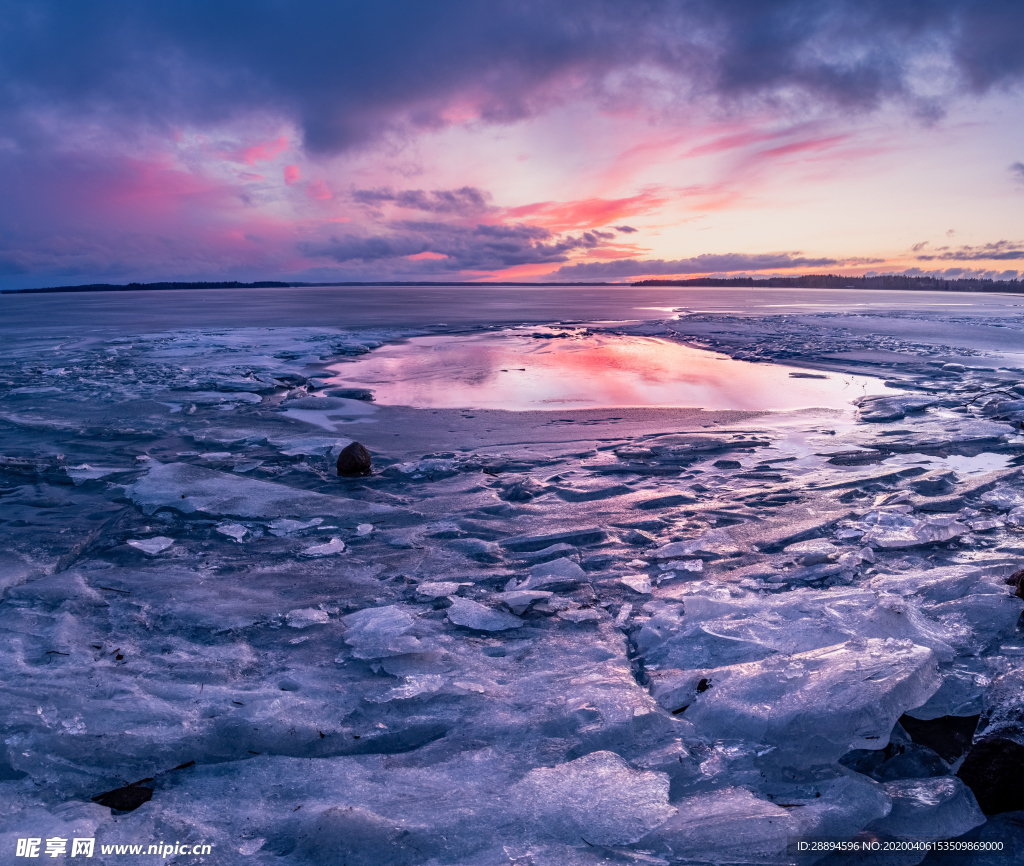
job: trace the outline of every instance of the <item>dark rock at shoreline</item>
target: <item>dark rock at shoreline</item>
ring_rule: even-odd
[[[973,792],[983,812],[988,816],[1004,812],[1024,810],[1024,787],[1020,783],[1024,775],[1024,746],[1004,737],[985,737],[973,746],[956,774]]]
[[[353,442],[340,452],[337,462],[337,474],[342,477],[364,477],[370,475],[372,470],[371,454],[364,446],[357,442]]]
[[[1012,574],[1006,581],[1007,584],[1016,587],[1014,595],[1019,598],[1024,598],[1024,569],[1021,569]]]

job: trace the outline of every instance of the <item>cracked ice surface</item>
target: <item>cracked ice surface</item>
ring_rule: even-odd
[[[391,406],[329,391],[339,368],[355,381],[361,358],[426,330],[238,329],[7,341],[0,350],[0,589],[0,680],[6,700],[0,782],[5,812],[0,847],[18,836],[96,836],[101,844],[167,839],[211,842],[222,863],[508,864],[675,863],[787,862],[788,836],[973,832],[983,822],[973,795],[942,758],[888,763],[884,781],[848,768],[847,752],[879,754],[908,740],[896,720],[982,715],[982,732],[1022,740],[1020,600],[1004,580],[1021,567],[1022,437],[1005,390],[1019,385],[1022,373],[970,346],[926,345],[898,335],[866,337],[903,321],[821,315],[736,318],[704,314],[604,331],[605,346],[623,329],[762,360],[805,361],[832,376],[878,373],[924,390],[924,396],[777,416],[655,407],[520,412]],[[145,779],[153,798],[122,816],[91,801],[98,794]],[[332,462],[356,438],[374,452],[374,475],[339,480]],[[535,345],[586,343],[587,329],[550,327]],[[967,353],[960,373],[935,365],[955,350]]]

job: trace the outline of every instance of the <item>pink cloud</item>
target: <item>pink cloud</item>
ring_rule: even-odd
[[[810,151],[822,151],[827,150],[845,141],[851,137],[847,134],[833,136],[794,142],[761,151],[756,156],[763,158],[778,157]]]
[[[425,251],[414,255],[407,256],[406,258],[411,261],[432,260],[439,260],[448,259],[447,255],[429,251]]]
[[[284,180],[287,185],[291,185],[301,178],[299,167],[296,165],[288,165],[283,168]]]
[[[311,198],[319,200],[325,200],[333,198],[333,194],[327,183],[323,180],[317,180],[307,185],[306,190],[306,194]]]
[[[252,165],[262,161],[271,161],[288,148],[288,140],[284,135],[274,140],[262,142],[229,154],[228,157],[234,161]]]
[[[653,190],[647,190],[637,195],[618,199],[591,198],[566,202],[543,202],[507,209],[505,215],[514,219],[528,218],[535,223],[556,231],[579,229],[598,228],[629,217],[651,212],[666,202],[667,198]]]

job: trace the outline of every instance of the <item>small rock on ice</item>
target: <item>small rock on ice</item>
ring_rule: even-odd
[[[337,460],[337,475],[344,477],[361,477],[370,475],[372,471],[372,460],[370,452],[361,444],[357,442],[352,442],[341,451]]]
[[[173,539],[166,537],[159,536],[151,538],[136,540],[128,540],[127,544],[150,555],[155,555],[169,548],[173,543]]]

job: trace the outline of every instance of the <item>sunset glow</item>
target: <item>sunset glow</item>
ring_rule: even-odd
[[[2,162],[6,183],[0,267],[4,287],[147,279],[432,280],[508,279],[624,282],[643,277],[820,273],[895,273],[1015,277],[1024,254],[1024,153],[1019,145],[1021,53],[1004,49],[999,34],[1021,23],[1018,5],[935,3],[910,30],[882,5],[774,3],[765,5],[761,30],[729,4],[652,5],[635,14],[585,6],[538,14],[526,3],[448,9],[419,29],[389,32],[387,22],[418,13],[398,2],[358,21],[342,6],[324,5],[315,28],[254,11],[239,30],[222,25],[230,13],[183,3],[169,19],[137,9],[132,29],[152,50],[139,52],[118,43],[117,6],[100,2],[75,15],[36,6],[42,26],[8,26]],[[76,38],[77,27],[116,43],[98,60]],[[590,22],[585,32],[570,25],[577,13]]]

